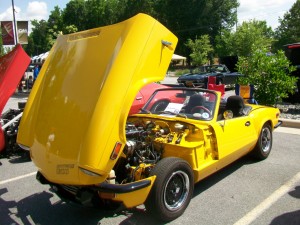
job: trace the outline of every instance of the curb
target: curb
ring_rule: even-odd
[[[300,120],[287,119],[283,119],[279,118],[279,120],[281,120],[283,122],[281,126],[281,127],[285,127],[296,128],[300,129]]]

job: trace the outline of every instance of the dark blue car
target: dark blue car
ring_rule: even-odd
[[[230,72],[226,65],[220,64],[216,65],[213,65],[201,66],[197,68],[189,74],[185,74],[181,76],[177,79],[178,84],[183,84],[186,86],[195,86],[205,88],[207,88],[208,77],[211,76],[216,76],[216,80],[217,84],[225,84],[225,85],[238,83],[237,82],[238,77],[242,76],[242,74],[235,72]]]

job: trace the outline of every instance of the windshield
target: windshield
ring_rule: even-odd
[[[208,66],[201,66],[197,68],[192,72],[195,73],[211,73],[222,72],[226,72],[226,68],[224,66],[220,65],[210,65]]]
[[[181,88],[168,88],[166,89],[161,89],[156,91],[151,97],[142,109],[140,113],[146,113],[157,114],[162,116],[171,117],[175,117],[175,116],[193,119],[198,120],[211,120],[214,114],[217,97],[216,93],[206,90],[197,89]]]

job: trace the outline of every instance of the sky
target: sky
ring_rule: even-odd
[[[274,29],[279,25],[278,18],[283,18],[284,13],[288,12],[296,1],[297,0],[239,0],[240,4],[237,10],[238,14],[238,24],[240,24],[244,21],[249,21],[254,19],[259,20],[266,20],[268,26],[270,26]],[[15,9],[16,13],[15,14],[16,20],[31,20],[35,19],[39,20],[43,19],[47,20],[51,11],[52,11],[57,4],[62,10],[70,0],[43,0],[39,1],[23,0],[14,0]],[[1,0],[0,7],[0,21],[12,20],[13,16],[12,11],[12,0]],[[29,32],[31,29],[29,26]]]

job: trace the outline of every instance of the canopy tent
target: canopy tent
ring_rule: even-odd
[[[173,54],[172,59],[173,60],[186,60],[186,57],[181,56],[176,54]]]
[[[179,55],[173,54],[171,61],[172,61],[173,66],[184,66],[186,59],[187,58]]]
[[[42,64],[42,63],[47,57],[49,53],[50,52],[45,52],[47,53],[43,53],[37,56],[32,57],[31,59],[31,63],[34,64]]]

